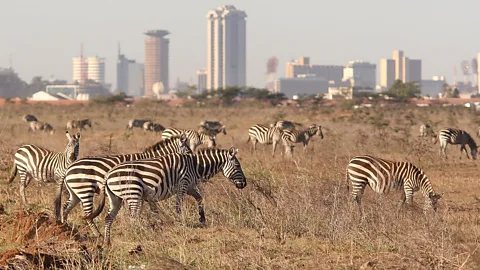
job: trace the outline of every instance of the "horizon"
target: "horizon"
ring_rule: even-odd
[[[449,83],[453,82],[453,71],[456,66],[458,81],[463,81],[463,75],[459,64],[464,60],[470,61],[477,56],[479,39],[473,33],[470,18],[475,18],[475,10],[480,9],[480,3],[464,0],[464,6],[438,1],[434,5],[406,0],[392,13],[392,4],[373,0],[362,3],[349,0],[321,4],[310,0],[297,2],[298,12],[292,12],[291,6],[269,0],[258,3],[250,0],[231,4],[247,13],[247,85],[262,88],[266,85],[266,60],[275,55],[278,59],[277,78],[285,77],[285,63],[302,56],[310,57],[311,63],[322,65],[343,65],[350,61],[361,59],[377,65],[377,85],[379,80],[379,63],[381,58],[390,58],[393,50],[403,50],[407,57],[422,60],[422,79],[429,79],[433,76],[444,76]],[[106,59],[106,82],[116,86],[116,63],[119,43],[125,57],[144,64],[144,32],[153,29],[164,29],[170,31],[170,82],[176,82],[178,78],[185,83],[196,84],[196,70],[206,67],[207,57],[207,12],[224,4],[212,0],[189,3],[190,8],[183,10],[181,4],[168,3],[173,12],[158,12],[168,6],[154,1],[146,1],[140,4],[117,0],[114,10],[109,3],[87,0],[77,7],[58,0],[51,0],[49,5],[31,1],[28,9],[16,2],[7,2],[6,9],[10,11],[0,19],[0,24],[12,26],[4,29],[0,58],[0,67],[8,68],[11,54],[14,69],[24,81],[29,82],[36,75],[48,81],[53,74],[55,79],[72,81],[72,58],[80,55],[80,44],[84,45],[84,56],[98,56]],[[395,21],[395,14],[401,19]]]

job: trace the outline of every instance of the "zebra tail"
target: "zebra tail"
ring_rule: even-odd
[[[9,184],[12,183],[16,176],[17,172],[17,165],[15,164],[13,164],[13,166],[10,172],[10,174],[8,182]]]
[[[348,165],[347,167],[345,177],[346,183],[347,193],[349,190],[349,182],[348,169]]]
[[[250,135],[247,140],[247,143],[250,142],[251,139]]]
[[[89,215],[82,218],[85,220],[92,220],[95,218],[102,212],[105,205],[105,188],[108,188],[104,186],[105,187],[100,190],[100,202],[99,206]]]
[[[438,140],[439,135],[437,136],[435,136],[431,139],[433,140],[433,144],[436,144]]]

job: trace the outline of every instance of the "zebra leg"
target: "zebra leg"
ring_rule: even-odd
[[[179,184],[176,201],[176,211],[179,216],[181,216],[181,217],[183,221],[182,211],[183,199],[186,192],[187,194],[188,186],[188,181],[183,181],[179,183]]]
[[[256,139],[252,139],[253,149],[254,153],[256,150],[257,140]]]
[[[366,183],[360,182],[362,183],[354,182],[352,180],[352,195],[353,199],[358,207],[360,215],[361,216],[363,217],[364,215],[361,203],[361,199],[366,185]]]
[[[27,204],[25,194],[25,189],[29,182],[30,182],[31,178],[26,172],[20,172],[20,193],[22,201],[22,202],[24,205],[25,206]]]
[[[110,188],[106,188],[106,192],[109,199],[110,208],[105,218],[105,231],[104,242],[104,246],[109,247],[111,246],[110,232],[113,221],[117,215],[120,208],[122,204],[122,199],[119,197],[113,194],[109,189]]]
[[[63,185],[63,180],[62,182],[61,180],[57,182],[57,186],[56,191],[54,203],[55,215],[57,223],[60,223],[61,221],[61,200]]]
[[[155,216],[159,217],[160,213],[158,207],[157,202],[152,200],[148,200],[148,203],[151,210],[154,214]]]
[[[66,223],[68,218],[68,215],[75,206],[79,203],[80,203],[80,200],[76,195],[72,194],[70,190],[69,191],[69,198],[67,202],[66,204],[65,202],[62,218],[62,223]]]
[[[406,199],[406,195],[404,191],[403,193],[402,191],[401,198],[398,208],[397,212],[398,211],[402,208],[404,207]]]
[[[411,205],[413,202],[413,191],[411,187],[406,186],[405,188],[404,186],[405,200],[405,201],[407,205]]]
[[[277,141],[273,141],[272,145],[273,143],[273,147],[272,156],[273,157],[276,151]]]
[[[199,221],[201,224],[205,224],[206,220],[205,215],[203,201],[203,199],[200,193],[199,192],[198,187],[194,187],[194,188],[188,190],[187,193],[187,194],[192,196],[193,197],[194,197],[197,202],[198,206],[198,210],[199,216],[200,216]]]

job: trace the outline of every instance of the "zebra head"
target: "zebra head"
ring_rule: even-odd
[[[313,135],[317,134],[322,139],[324,138],[323,133],[321,127],[322,126],[318,126],[315,124],[313,124],[309,126],[308,130],[311,135]]]
[[[476,160],[478,156],[478,151],[477,147],[472,147],[471,150],[471,155],[473,160]]]
[[[65,152],[69,153],[71,161],[76,161],[74,160],[78,159],[80,143],[80,139],[81,137],[80,133],[74,134],[73,136],[67,131],[66,130],[66,135],[69,141],[66,147]]]
[[[236,156],[239,150],[232,147],[228,151],[227,155],[227,159],[224,165],[223,166],[222,171],[225,177],[229,179],[238,189],[242,189],[247,185],[247,181],[240,164]]]
[[[207,148],[211,149],[216,147],[216,136],[214,135],[210,135],[204,134],[207,136],[204,136],[200,139],[202,139],[201,143],[207,146]]]
[[[431,206],[434,211],[438,210],[437,209],[437,205],[438,201],[441,197],[441,195],[440,194],[436,194],[433,192],[432,191],[429,195],[430,203]]]
[[[189,140],[184,132],[180,136],[176,137],[172,137],[171,139],[176,141],[176,144],[178,148],[178,153],[181,154],[193,154],[193,153],[189,145]]]

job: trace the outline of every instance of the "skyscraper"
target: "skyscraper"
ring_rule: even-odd
[[[169,89],[169,39],[164,37],[170,33],[165,30],[150,30],[144,33],[148,36],[145,39],[145,62],[144,66],[145,88],[145,97],[154,97],[154,85],[157,89],[160,83],[165,91]]]
[[[385,58],[380,60],[380,86],[385,89],[390,89],[390,88],[393,84],[395,80],[395,61],[392,59],[385,59]]]
[[[215,10],[210,10],[207,14],[207,45],[208,49],[207,72],[207,89],[211,89],[224,88],[230,86],[246,86],[246,19],[247,15],[244,11],[238,10],[232,5],[224,5]]]
[[[380,66],[380,85],[385,89],[389,89],[393,84],[394,80],[400,80],[405,83],[410,82],[416,82],[420,84],[422,76],[421,68],[422,70],[421,60],[415,59],[410,59],[404,55],[403,51],[395,50],[392,55],[392,59],[381,59]]]
[[[101,84],[105,84],[105,59],[97,57],[73,57],[73,82],[83,83],[87,79],[94,81]]]
[[[207,88],[207,70],[206,68],[202,68],[202,69],[197,70],[197,93],[200,93],[206,90]]]
[[[119,92],[123,92],[130,96],[139,97],[144,95],[144,65],[133,60],[129,59],[119,51],[117,62],[117,89]]]

